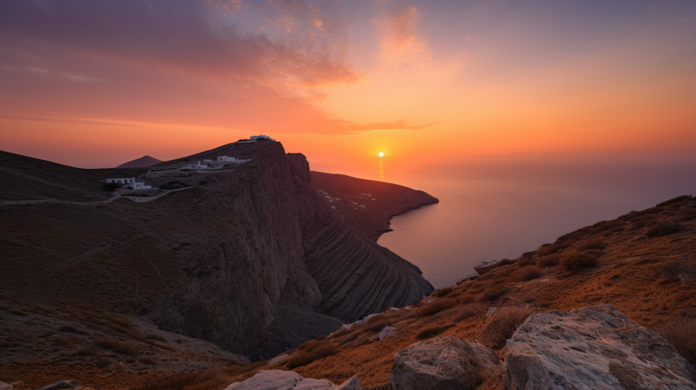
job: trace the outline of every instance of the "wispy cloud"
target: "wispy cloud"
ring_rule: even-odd
[[[382,60],[388,63],[397,65],[401,64],[405,64],[418,72],[427,73],[431,71],[433,67],[433,57],[424,38],[418,34],[418,27],[421,15],[418,9],[413,6],[397,6],[390,14],[383,18],[378,18],[373,20],[377,31],[381,38],[381,56]]]

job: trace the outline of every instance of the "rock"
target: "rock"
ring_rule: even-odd
[[[79,384],[81,383],[77,381],[61,380],[45,386],[38,389],[36,390],[51,390],[70,389],[74,389],[82,384]]]
[[[359,380],[357,376],[358,375],[355,375],[340,385],[338,386],[332,387],[331,390],[360,390],[362,389],[359,384]]]
[[[498,310],[498,308],[496,307],[489,307],[487,314],[489,317],[496,313]]]
[[[564,389],[624,389],[628,390],[677,389],[696,389],[693,367],[660,335],[645,328],[626,317],[611,305],[600,305],[564,312],[545,313],[532,315],[521,325],[507,342],[505,362],[507,373],[504,378],[506,386],[509,390]]]
[[[636,242],[645,240],[647,237],[644,235],[640,235],[628,240],[631,242]]]
[[[280,362],[290,357],[289,356],[288,354],[283,354],[271,359],[268,363],[268,365],[272,365]]]
[[[0,381],[0,390],[12,390],[13,388],[13,386],[2,381]]]
[[[427,304],[429,305],[430,304],[435,301],[435,298],[431,298],[427,300],[426,303]]]
[[[354,376],[342,384],[338,386],[327,380],[323,379],[318,379],[304,378],[293,371],[269,370],[261,370],[257,374],[243,382],[234,382],[223,390],[284,390],[288,389],[299,390],[361,390],[359,383],[358,377]]]
[[[379,340],[384,340],[382,339],[390,338],[396,336],[397,329],[395,327],[389,326],[385,326],[382,330],[379,335]]]
[[[416,390],[425,389],[434,390],[457,389],[475,389],[486,375],[494,371],[499,365],[498,360],[492,350],[476,342],[461,340],[453,336],[447,336],[416,343],[396,353],[390,381],[393,390]]]

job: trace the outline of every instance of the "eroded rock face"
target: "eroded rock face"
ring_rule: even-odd
[[[243,382],[236,382],[228,386],[223,390],[284,390],[288,389],[301,390],[361,390],[357,376],[354,376],[340,385],[335,385],[330,381],[323,379],[319,379],[304,378],[295,372],[291,371],[273,370],[261,370],[257,374]]]
[[[413,390],[428,389],[433,390],[466,389],[475,389],[486,375],[492,372],[499,366],[499,362],[492,350],[476,342],[461,340],[453,336],[447,336],[416,343],[396,353],[390,381],[393,390]]]
[[[626,317],[611,305],[600,305],[571,311],[536,314],[531,316],[520,326],[507,343],[505,363],[507,373],[504,379],[508,389],[514,390],[559,389],[624,389],[628,390],[677,389],[696,389],[693,367],[662,336],[643,327]]]

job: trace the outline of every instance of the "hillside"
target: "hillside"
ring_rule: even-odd
[[[643,211],[631,213],[611,221],[603,221],[562,236],[554,242],[512,260],[505,259],[478,276],[463,280],[454,286],[436,291],[413,306],[372,317],[364,323],[306,343],[296,350],[289,350],[283,353],[303,359],[287,358],[269,365],[269,360],[248,365],[230,365],[226,368],[159,377],[159,381],[137,389],[222,389],[230,383],[251,377],[261,369],[286,370],[290,367],[306,378],[322,378],[341,383],[356,374],[363,389],[389,389],[395,353],[417,342],[451,335],[463,340],[476,340],[492,349],[503,362],[506,355],[505,342],[522,322],[534,313],[559,313],[598,304],[611,304],[633,321],[664,336],[692,365],[696,364],[696,312],[694,305],[696,292],[696,198],[684,196]],[[477,378],[476,389],[503,389],[503,371],[496,371]],[[379,334],[387,326],[396,327],[394,336],[380,341]],[[646,387],[631,386],[631,377],[618,375],[626,389]]]
[[[424,192],[393,184],[376,181],[355,178],[345,175],[324,173],[311,171],[311,179],[313,187],[321,191],[331,204],[353,227],[362,232],[375,241],[385,232],[392,231],[389,227],[391,218],[410,210],[439,202],[439,200]]]
[[[246,361],[244,356],[231,357],[227,351],[259,359],[293,347],[310,338],[329,333],[344,323],[377,311],[406,306],[432,291],[430,284],[423,279],[418,268],[371,241],[351,227],[311,185],[308,161],[301,155],[286,155],[279,142],[259,142],[245,145],[231,144],[192,156],[158,164],[159,169],[224,155],[252,160],[212,172],[191,172],[175,177],[146,177],[147,169],[78,169],[7,153],[0,153],[1,170],[9,183],[0,190],[0,225],[2,248],[0,283],[0,329],[6,329],[0,338],[0,379],[12,368],[33,369],[63,361],[73,364],[126,364],[126,371],[148,370],[141,361],[123,362],[113,343],[99,344],[103,339],[137,346],[133,355],[154,354],[157,361],[172,361],[199,353],[176,345],[194,343],[194,339],[210,342],[203,347],[217,356],[203,359],[212,367],[227,359]],[[154,187],[149,190],[120,189],[113,193],[102,190],[101,178],[132,177]],[[41,203],[24,204],[28,198]],[[74,366],[60,372],[75,372]]]
[[[157,164],[162,162],[162,161],[147,155],[142,157],[125,163],[116,167],[119,168],[140,168],[149,167]]]

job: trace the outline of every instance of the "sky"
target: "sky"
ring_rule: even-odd
[[[266,134],[282,142],[287,152],[303,152],[315,166],[341,170],[341,166],[385,152],[385,158],[408,160],[486,159],[696,161],[696,2],[692,0],[503,0],[411,1],[389,0],[314,1],[294,0],[3,0],[0,4],[0,149],[79,167],[110,167],[147,155],[166,160],[203,151],[256,134]]]

